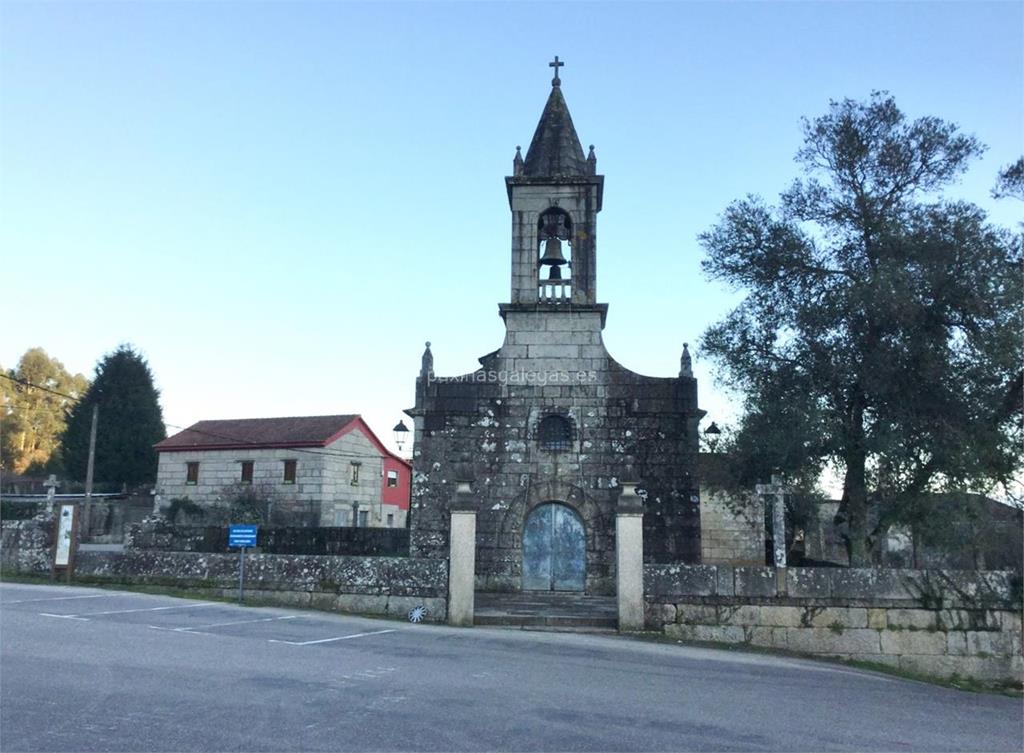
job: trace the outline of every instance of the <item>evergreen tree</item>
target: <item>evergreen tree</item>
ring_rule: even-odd
[[[122,345],[99,361],[92,385],[70,414],[63,442],[63,451],[66,471],[70,479],[82,482],[86,477],[90,431],[93,406],[99,407],[94,473],[95,481],[133,486],[155,481],[157,466],[157,454],[152,445],[166,437],[161,410],[151,371],[144,358],[130,346]]]
[[[699,237],[707,252],[704,270],[748,293],[736,310],[705,333],[702,344],[745,398],[745,413],[730,445],[760,481],[779,471],[790,480],[807,482],[828,464],[843,477],[842,514],[848,524],[851,564],[865,565],[870,543],[892,521],[934,492],[970,489],[983,492],[1012,482],[1019,469],[1021,394],[1022,249],[1020,236],[988,224],[983,210],[964,202],[944,200],[940,194],[983,149],[977,141],[935,117],[908,122],[890,97],[876,92],[868,102],[834,101],[828,114],[804,124],[804,146],[796,156],[808,175],[783,193],[777,209],[752,196],[730,205],[719,224]]]

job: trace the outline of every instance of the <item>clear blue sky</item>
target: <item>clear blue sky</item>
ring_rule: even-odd
[[[737,297],[701,277],[696,234],[709,228],[730,201],[751,192],[773,199],[798,174],[792,158],[800,142],[800,117],[823,114],[830,98],[865,98],[874,89],[889,89],[909,116],[935,115],[957,123],[990,147],[953,193],[985,206],[1000,225],[1016,224],[1021,206],[988,198],[998,169],[1022,153],[1022,3],[500,3],[4,2],[0,6],[0,227],[3,290],[0,365],[11,367],[28,347],[41,346],[73,370],[90,374],[100,356],[125,341],[137,345],[152,365],[168,423],[183,427],[199,419],[360,412],[389,441],[391,427],[411,404],[424,340],[433,341],[437,374],[467,373],[503,340],[496,304],[509,298],[510,220],[504,185],[517,144],[527,147],[549,90],[553,54],[565,61],[562,87],[583,143],[594,144],[607,187],[598,232],[598,297],[611,304],[605,340],[614,358],[642,374],[675,375],[682,341],[693,342]],[[735,407],[698,358],[701,402],[715,420],[727,419]]]

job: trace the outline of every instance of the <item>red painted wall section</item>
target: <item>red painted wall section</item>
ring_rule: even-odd
[[[405,462],[390,455],[384,455],[383,460],[384,477],[382,481],[382,503],[398,505],[400,509],[408,510],[411,494],[411,467]],[[398,483],[396,487],[387,487],[388,471],[395,471],[398,475]]]

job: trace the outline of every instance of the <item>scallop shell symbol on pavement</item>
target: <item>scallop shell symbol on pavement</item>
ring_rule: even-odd
[[[427,614],[427,609],[421,605],[413,608],[408,615],[409,621],[413,623],[418,623],[422,621]]]

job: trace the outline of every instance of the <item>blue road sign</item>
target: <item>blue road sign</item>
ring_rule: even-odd
[[[239,547],[248,548],[256,546],[258,525],[229,525],[229,547]]]

